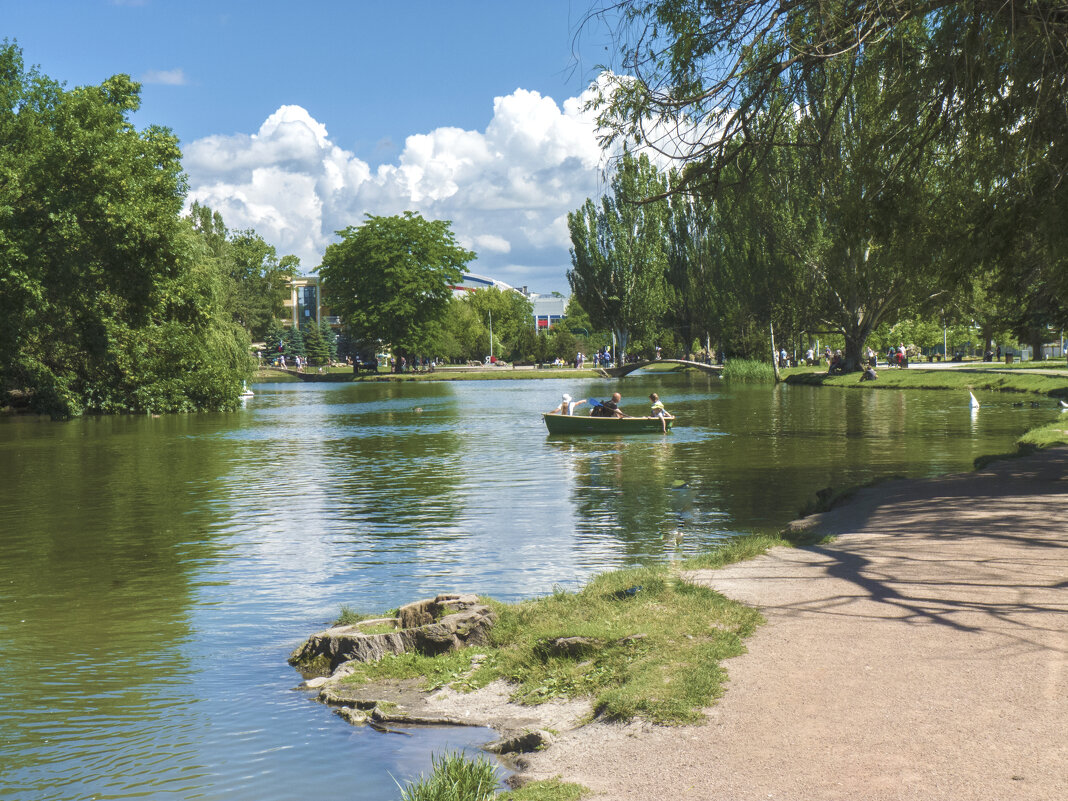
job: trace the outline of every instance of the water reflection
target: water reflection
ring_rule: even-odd
[[[448,729],[395,738],[350,727],[292,687],[298,680],[284,658],[305,635],[333,618],[342,603],[373,612],[439,591],[461,589],[513,600],[581,583],[593,572],[615,566],[688,554],[736,531],[781,526],[818,488],[854,484],[885,474],[923,475],[966,467],[979,454],[1004,451],[1021,431],[1054,413],[983,396],[980,415],[969,415],[955,393],[843,392],[802,387],[732,388],[704,376],[633,376],[620,383],[596,380],[344,385],[260,385],[242,412],[226,415],[91,419],[58,424],[34,420],[0,420],[0,564],[5,565],[0,588],[0,796],[21,801],[94,797],[280,799],[356,788],[360,799],[394,798],[393,780],[427,768],[429,751],[484,742],[487,732]],[[579,397],[604,397],[621,386],[626,410],[644,414],[648,392],[658,391],[679,421],[671,435],[623,438],[547,437],[538,412],[555,407],[562,388]]]

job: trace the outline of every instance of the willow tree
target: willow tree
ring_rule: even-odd
[[[666,239],[667,204],[664,200],[645,202],[650,198],[663,194],[665,189],[663,178],[644,154],[637,157],[624,153],[611,180],[610,193],[602,197],[598,205],[589,198],[580,209],[568,214],[572,267],[567,274],[572,291],[596,328],[612,331],[616,339],[616,357],[625,352],[631,337],[647,334],[655,328],[668,306]]]
[[[959,259],[948,279],[970,280],[992,250],[1006,256],[993,260],[1007,292],[1026,285],[1051,323],[1068,304],[1068,225],[1068,30],[1068,8],[1063,0],[1004,3],[999,0],[890,0],[886,2],[801,0],[787,4],[757,0],[693,0],[621,0],[601,3],[590,18],[603,14],[616,32],[620,61],[603,78],[596,106],[604,143],[637,143],[679,163],[682,176],[675,192],[718,192],[728,180],[746,180],[746,170],[729,171],[729,166],[767,164],[780,147],[796,147],[790,133],[799,109],[809,108],[816,88],[821,102],[820,122],[806,130],[806,146],[833,151],[855,87],[850,80],[826,81],[825,74],[845,74],[879,54],[885,90],[914,98],[909,111],[896,116],[897,135],[883,142],[883,175],[905,181],[932,156],[947,160],[956,174],[969,174],[977,165],[964,139],[978,133],[999,144],[986,160],[998,191],[969,205],[966,220],[952,212],[936,223],[949,237],[973,239],[977,248],[946,249],[943,266],[953,267],[953,255],[981,248],[980,258]],[[909,42],[902,58],[885,45],[890,42]]]

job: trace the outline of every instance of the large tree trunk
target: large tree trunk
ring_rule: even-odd
[[[1031,329],[1030,343],[1033,353],[1032,358],[1036,361],[1043,361],[1045,358],[1043,346],[1047,331],[1042,328]]]
[[[853,372],[863,369],[864,363],[864,351],[867,338],[871,333],[872,325],[863,318],[861,320],[855,321],[843,332],[845,341],[845,351],[843,355],[844,367],[845,372]]]

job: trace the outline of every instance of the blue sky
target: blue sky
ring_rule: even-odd
[[[591,119],[578,99],[597,76],[596,66],[610,59],[604,26],[578,27],[589,5],[585,0],[540,0],[536,2],[314,2],[310,3],[143,0],[0,0],[0,37],[18,41],[26,62],[68,85],[95,84],[118,72],[143,81],[143,105],[134,122],[168,126],[181,138],[192,197],[220,210],[231,229],[253,227],[283,252],[299,254],[305,270],[313,270],[336,229],[361,222],[363,213],[390,214],[411,208],[431,217],[452,219],[459,239],[480,254],[472,269],[536,291],[566,290],[567,249],[566,213],[603,189],[603,164]]]

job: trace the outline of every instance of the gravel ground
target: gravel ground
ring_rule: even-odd
[[[759,607],[769,620],[748,642],[748,653],[727,663],[730,679],[725,697],[709,711],[705,725],[672,728],[594,724],[564,734],[551,749],[528,756],[527,773],[536,779],[560,775],[590,787],[600,799],[746,799],[934,801],[1068,799],[1068,449],[1058,448],[1024,458],[997,462],[982,471],[927,480],[896,481],[858,492],[850,502],[818,518],[817,530],[840,536],[830,546],[774,550],[757,559],[693,576],[728,596]]]

